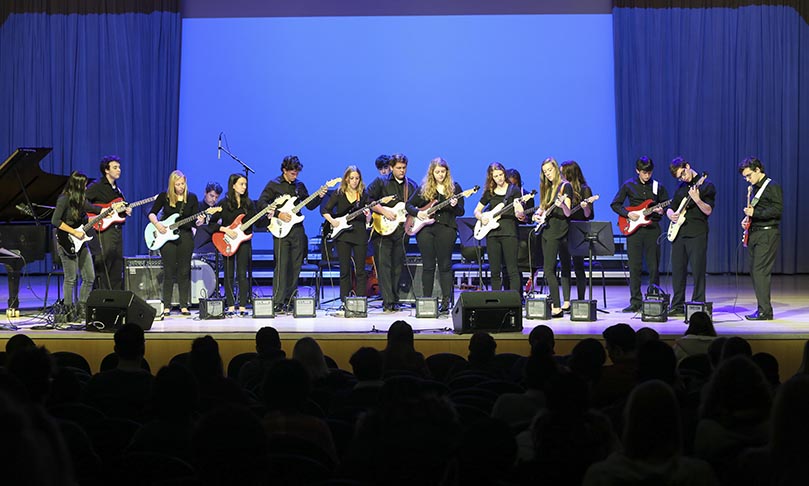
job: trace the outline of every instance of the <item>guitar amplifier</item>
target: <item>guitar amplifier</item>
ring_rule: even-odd
[[[132,258],[124,258],[124,289],[132,291],[144,300],[162,300],[163,276],[163,266],[161,257],[134,257]],[[217,283],[215,272],[211,265],[202,259],[192,259],[191,264],[191,304],[198,304],[200,300],[213,296]],[[172,295],[172,305],[179,305],[178,285],[175,283]]]
[[[406,257],[406,262],[405,266],[402,270],[399,283],[399,302],[415,303],[417,298],[425,297],[423,289],[422,279],[423,271],[423,261],[421,255],[410,255]],[[439,274],[437,266],[436,268],[433,285],[433,296],[439,300],[443,299],[439,281]]]

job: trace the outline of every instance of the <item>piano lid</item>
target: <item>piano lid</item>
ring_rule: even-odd
[[[17,148],[0,166],[0,185],[3,189],[0,193],[0,221],[25,220],[33,219],[19,211],[15,206],[21,203],[27,206],[26,192],[31,203],[53,206],[68,180],[68,176],[52,174],[43,171],[40,166],[41,160],[52,151],[52,148]]]

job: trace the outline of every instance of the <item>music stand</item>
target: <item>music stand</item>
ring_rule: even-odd
[[[472,260],[473,258],[477,264],[480,289],[484,289],[483,278],[483,261],[482,248],[486,248],[486,237],[478,241],[474,236],[474,229],[478,220],[473,217],[459,217],[456,220],[461,248],[462,259]],[[474,252],[472,255],[464,254],[464,248],[469,248]]]
[[[568,241],[569,249],[571,256],[587,256],[588,260],[589,274],[588,278],[589,294],[589,300],[592,300],[592,268],[593,256],[610,256],[615,254],[614,239],[611,222],[587,221],[571,221],[569,226]],[[606,310],[596,309],[601,312],[608,313]]]

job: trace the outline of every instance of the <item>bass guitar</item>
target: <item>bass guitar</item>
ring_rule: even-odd
[[[333,218],[338,224],[334,226],[327,221],[324,223],[326,224],[325,228],[329,232],[325,238],[329,241],[334,240],[342,231],[354,229],[350,223],[370,208],[378,204],[385,204],[394,200],[397,197],[394,195],[390,195],[378,200],[372,202],[344,216]]]
[[[749,230],[751,226],[751,220],[749,216],[745,215],[741,223],[743,228],[742,243],[744,247],[748,247],[749,237]],[[750,185],[747,191],[747,203],[746,207],[751,207],[751,198],[753,187],[754,186]]]
[[[73,229],[82,232],[83,238],[77,238],[72,234],[60,229],[57,232],[57,242],[67,255],[72,256],[77,254],[80,250],[83,244],[93,239],[87,235],[88,231],[110,214],[125,210],[125,204],[122,200],[108,206],[99,214],[93,217],[85,224]]]
[[[530,200],[535,196],[537,190],[532,190],[530,193],[526,194],[506,205],[501,202],[495,206],[492,210],[481,213],[481,218],[476,222],[473,235],[475,239],[482,240],[491,231],[499,227],[500,226],[499,221],[504,213],[512,208],[516,200],[523,202]],[[483,224],[483,219],[487,219],[487,223]]]
[[[274,211],[276,207],[292,197],[289,195],[282,195],[265,208],[260,211],[243,224],[242,221],[245,215],[239,214],[227,228],[236,232],[236,236],[232,238],[224,232],[217,232],[212,235],[212,241],[217,250],[223,255],[229,257],[235,254],[241,244],[245,241],[252,239],[253,233],[245,234],[245,231],[249,228],[259,219],[269,212]]]
[[[536,222],[535,228],[532,231],[536,234],[540,234],[547,225],[547,216],[550,212],[550,210],[545,210],[540,213],[535,222]],[[598,195],[594,195],[582,201],[591,204],[599,199],[601,197]],[[581,205],[579,205],[572,209],[570,215],[571,216],[580,210],[583,209]],[[561,200],[558,200],[553,204],[558,207],[561,206]]]
[[[147,247],[152,251],[160,249],[167,241],[172,241],[179,238],[178,228],[194,220],[203,215],[211,215],[223,210],[221,206],[214,206],[178,221],[180,214],[173,214],[158,223],[166,227],[167,231],[164,233],[160,233],[155,224],[150,222],[145,229],[144,236]]]
[[[684,224],[686,220],[686,211],[688,204],[693,200],[689,193],[689,195],[683,198],[676,212],[675,213],[679,215],[676,221],[672,221],[668,228],[667,237],[668,241],[673,242],[676,238],[680,229]],[[692,187],[700,187],[704,182],[708,175],[707,172],[703,172],[700,178]]]
[[[372,216],[372,226],[374,231],[383,236],[389,235],[396,231],[400,224],[405,222],[407,215],[405,202],[401,201],[394,205],[393,207],[387,208],[395,213],[395,220],[389,220],[383,215],[375,212]]]
[[[629,213],[638,215],[638,219],[634,221],[629,217],[619,216],[618,221],[619,230],[625,235],[632,235],[639,227],[651,225],[653,221],[647,217],[655,211],[666,207],[671,204],[671,199],[667,200],[655,205],[653,200],[649,199],[639,205],[625,208]]]
[[[124,204],[123,208],[116,211],[102,212],[102,214],[106,214],[106,216],[97,221],[94,227],[97,231],[102,232],[109,228],[113,224],[125,222],[126,216],[119,215],[127,208],[135,208],[144,204],[150,203],[156,200],[159,195],[155,195],[132,203],[127,203],[121,198],[117,198],[106,204],[94,204],[108,210],[114,204],[123,202]],[[89,217],[95,219],[96,214],[88,214]]]
[[[436,212],[440,210],[463,197],[468,197],[478,191],[480,187],[478,184],[473,187],[453,196],[440,203],[434,200],[418,210],[427,212],[428,218],[423,220],[413,216],[407,215],[405,223],[405,231],[407,235],[414,236],[425,226],[432,225],[435,221],[431,216]]]
[[[304,220],[304,215],[300,215],[300,211],[316,197],[318,197],[318,193],[339,183],[343,179],[339,178],[335,178],[328,181],[315,192],[296,205],[295,201],[298,197],[292,197],[284,203],[284,205],[278,209],[278,213],[286,212],[291,214],[291,218],[289,222],[285,222],[276,216],[272,216],[268,230],[277,238],[283,238],[288,235],[293,226]]]

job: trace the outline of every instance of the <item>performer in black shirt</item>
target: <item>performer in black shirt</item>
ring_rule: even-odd
[[[101,208],[91,206],[86,199],[87,176],[82,173],[73,171],[63,192],[59,197],[50,223],[57,229],[58,242],[57,251],[64,270],[63,294],[66,310],[69,320],[83,320],[86,313],[86,301],[91,291],[95,276],[91,254],[87,244],[83,242],[79,250],[75,251],[74,242],[64,235],[71,235],[80,241],[86,237],[82,227],[87,221],[87,212],[100,212]],[[81,285],[78,300],[75,307],[73,300],[74,290],[77,280],[77,273],[81,273]],[[89,236],[96,236],[96,232],[92,229]]]
[[[196,253],[211,253],[216,251],[210,238],[217,228],[211,228],[208,223],[210,222],[210,215],[206,215],[206,219],[205,224],[197,226],[194,235],[194,248]],[[199,202],[197,211],[203,211],[216,206],[223,191],[222,186],[216,182],[208,182],[205,188],[205,194],[203,199]]]
[[[238,312],[242,315],[247,315],[246,306],[249,300],[252,289],[247,277],[247,268],[252,256],[252,249],[251,240],[243,240],[233,256],[225,256],[225,280],[226,304],[230,313]],[[229,176],[226,196],[220,203],[223,209],[218,216],[212,215],[210,225],[232,238],[236,238],[238,233],[228,228],[236,219],[240,215],[244,215],[242,222],[246,221],[256,214],[256,205],[250,200],[247,185],[247,180],[242,174],[234,173]],[[237,277],[239,290],[239,309],[234,308],[235,299],[233,283],[235,273]],[[244,229],[245,235],[251,235],[254,229],[250,226]]]
[[[707,247],[709,230],[708,219],[712,212],[715,203],[716,189],[713,183],[706,178],[700,182],[698,174],[683,157],[677,157],[671,161],[670,171],[674,178],[680,181],[672,199],[672,205],[667,209],[667,214],[675,228],[679,226],[676,236],[672,243],[672,272],[673,294],[669,316],[684,316],[684,308],[687,274],[690,263],[693,281],[692,302],[706,302]],[[681,213],[677,212],[683,200],[690,197],[691,201],[687,202]]]
[[[431,161],[421,186],[413,195],[407,203],[407,210],[409,214],[422,220],[434,219],[434,223],[424,226],[416,235],[417,241],[423,264],[422,281],[424,297],[432,297],[437,262],[442,299],[438,310],[442,313],[449,313],[453,296],[452,271],[452,253],[457,235],[457,225],[456,218],[464,214],[464,197],[453,199],[448,205],[428,216],[425,210],[419,210],[432,202],[439,204],[462,192],[461,186],[453,180],[447,162],[440,156]]]
[[[560,168],[563,178],[570,184],[572,191],[570,221],[589,221],[594,219],[594,212],[592,204],[587,201],[593,197],[592,189],[588,185],[579,165],[576,161],[570,160],[562,163]],[[584,264],[585,256],[572,256],[573,268],[576,278],[578,300],[584,300],[586,296],[587,282]],[[567,311],[570,308],[565,309],[563,305],[563,310]],[[562,265],[563,273],[565,266]],[[568,270],[567,277],[570,275]]]
[[[338,255],[340,274],[340,299],[344,304],[352,289],[351,273],[353,268],[356,276],[355,296],[366,296],[367,276],[365,267],[368,243],[368,233],[366,226],[370,211],[366,209],[366,214],[355,218],[348,222],[349,228],[341,230],[334,239]],[[369,203],[366,194],[361,172],[357,166],[351,165],[346,168],[339,188],[333,193],[322,209],[322,215],[330,225],[323,230],[330,232],[339,226],[338,218],[344,217]]]
[[[550,157],[543,161],[541,166],[540,183],[540,210],[534,213],[533,221],[537,222],[544,221],[545,226],[541,234],[541,242],[543,253],[543,270],[545,278],[548,282],[549,294],[553,303],[552,312],[552,317],[561,317],[565,311],[570,309],[570,268],[571,258],[569,253],[567,237],[569,226],[568,218],[571,214],[570,209],[573,192],[571,185],[563,179],[557,162],[554,158]],[[559,293],[559,283],[555,272],[557,255],[561,264],[562,303]]]
[[[274,254],[273,304],[276,313],[284,313],[297,289],[297,285],[301,268],[305,257],[308,244],[303,224],[299,222],[293,225],[285,236],[280,237],[275,235],[273,239]],[[310,196],[305,185],[297,179],[299,172],[303,169],[303,165],[297,156],[292,155],[284,158],[281,165],[282,175],[268,182],[264,188],[259,198],[259,203],[262,207],[272,203],[275,199],[282,195],[290,195],[296,197],[294,204],[298,204]],[[325,186],[317,194],[320,198],[313,198],[305,207],[311,210],[318,208],[321,198],[327,193]],[[283,211],[279,208],[275,213],[274,217],[286,223],[292,220],[293,214]]]
[[[649,215],[649,225],[640,226],[632,233],[627,236],[627,252],[630,276],[630,303],[622,312],[637,312],[641,310],[642,304],[642,297],[640,289],[644,258],[650,277],[650,284],[659,285],[659,239],[661,230],[659,223],[664,208],[660,207]],[[668,193],[665,187],[651,177],[655,166],[653,162],[649,157],[641,157],[636,162],[637,177],[625,181],[619,189],[611,204],[612,210],[617,214],[636,222],[640,218],[636,213],[628,211],[624,205],[628,199],[630,208],[638,206],[650,200],[653,205],[668,200]]]
[[[162,295],[164,316],[169,316],[172,302],[172,294],[175,281],[178,285],[178,298],[182,315],[190,315],[188,308],[191,301],[191,262],[194,244],[192,230],[193,226],[200,224],[205,220],[201,215],[197,220],[185,224],[177,229],[180,238],[173,240],[166,241],[160,249],[163,266],[163,284]],[[177,220],[184,219],[198,212],[199,203],[196,194],[187,192],[187,179],[181,171],[175,170],[169,176],[167,191],[159,194],[147,217],[161,234],[165,234],[169,229],[160,222],[175,214],[179,215]],[[158,220],[158,214],[162,211],[161,220]]]
[[[752,199],[744,209],[745,217],[741,225],[749,232],[747,245],[750,258],[751,276],[757,300],[757,311],[744,317],[749,320],[772,320],[774,315],[771,300],[771,275],[781,237],[779,226],[783,209],[782,188],[766,176],[762,162],[754,157],[747,157],[739,165],[739,172],[750,184],[750,194]]]
[[[399,283],[405,259],[405,233],[403,224],[399,223],[393,232],[387,235],[381,235],[375,229],[372,239],[374,251],[374,260],[377,271],[384,312],[394,312],[398,309],[399,293]],[[390,157],[391,172],[385,175],[381,175],[369,185],[367,191],[369,200],[374,201],[392,195],[397,197],[384,205],[376,205],[372,209],[378,216],[392,222],[397,220],[397,212],[391,209],[399,203],[404,214],[405,203],[417,190],[416,184],[406,176],[408,160],[404,154],[397,153]]]
[[[503,203],[505,207],[513,202],[513,208],[503,212],[499,222],[499,227],[491,230],[486,236],[488,257],[490,266],[492,290],[499,291],[504,286],[502,269],[504,263],[508,282],[504,290],[522,290],[521,278],[518,267],[518,244],[517,219],[524,217],[524,209],[520,200],[521,194],[520,188],[508,183],[504,166],[498,162],[492,162],[487,169],[487,176],[480,201],[476,206],[474,212],[475,217],[485,226],[489,223],[489,218],[482,213],[493,210],[498,204]]]
[[[95,273],[98,278],[98,287],[108,289],[123,290],[123,250],[122,231],[123,223],[116,223],[111,225],[104,231],[100,232],[99,237],[91,240],[95,266]],[[101,179],[88,187],[86,193],[87,200],[93,205],[107,204],[118,198],[125,199],[118,185],[118,181],[121,175],[120,157],[116,155],[109,155],[102,158],[100,165]],[[127,216],[131,215],[132,209],[128,207],[125,211]]]

